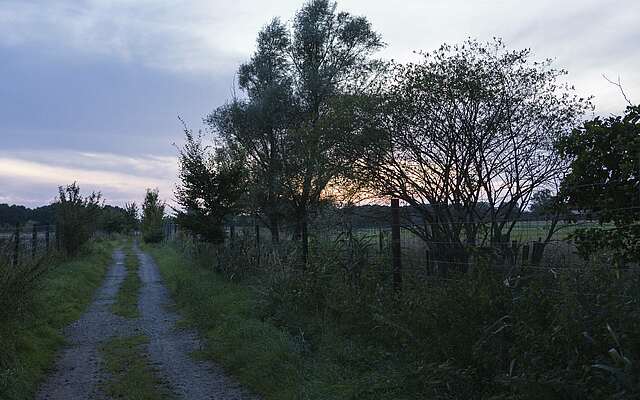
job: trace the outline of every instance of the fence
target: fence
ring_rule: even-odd
[[[49,225],[21,225],[17,224],[13,229],[0,229],[0,256],[4,262],[10,263],[14,266],[37,258],[49,252],[55,245],[56,238],[55,229]]]
[[[338,252],[331,257],[313,260],[316,264],[331,263],[338,258],[345,264],[355,265],[350,273],[359,273],[358,269],[369,268],[388,276],[397,289],[402,285],[403,277],[412,278],[446,277],[452,273],[466,271],[478,264],[480,257],[494,268],[504,271],[507,276],[515,274],[523,268],[551,272],[561,269],[565,270],[584,268],[586,261],[578,254],[576,245],[571,238],[571,233],[580,228],[596,226],[596,222],[581,218],[576,222],[568,222],[544,220],[505,221],[513,224],[508,235],[500,235],[500,240],[491,237],[490,226],[475,223],[474,228],[484,234],[475,236],[473,241],[462,233],[457,240],[425,240],[415,232],[415,225],[404,223],[400,215],[400,208],[397,203],[386,209],[382,219],[371,220],[369,225],[360,223],[356,226],[345,222],[345,218],[330,218],[324,215],[309,227],[309,238],[311,245],[311,257],[323,244],[330,243]],[[298,227],[292,224],[283,224],[280,228],[280,244],[273,244],[269,229],[258,220],[251,218],[237,218],[236,223],[225,226],[226,235],[224,247],[229,249],[243,245],[247,258],[253,266],[258,268],[277,252],[280,257],[283,252],[299,252]],[[175,224],[165,224],[165,240],[173,241],[185,236]],[[215,251],[215,257],[219,257],[220,251]],[[212,265],[220,262],[212,260]]]

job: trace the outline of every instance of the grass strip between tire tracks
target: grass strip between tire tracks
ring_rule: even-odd
[[[112,307],[113,313],[121,317],[133,319],[139,317],[139,312],[137,307],[140,288],[142,284],[138,274],[139,262],[137,255],[133,249],[131,242],[125,249],[125,267],[127,271],[126,276],[118,292],[116,300]]]
[[[103,384],[103,391],[112,398],[117,399],[146,400],[167,400],[173,398],[171,391],[159,378],[151,366],[148,358],[145,353],[144,348],[149,339],[143,335],[113,338],[101,346],[107,372],[110,374],[110,379]]]

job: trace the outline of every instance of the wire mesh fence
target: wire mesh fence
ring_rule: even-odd
[[[447,278],[465,272],[483,262],[508,276],[515,275],[524,270],[551,272],[559,270],[579,270],[587,267],[588,260],[578,252],[572,233],[581,228],[607,227],[587,218],[576,218],[571,222],[546,219],[530,219],[518,221],[505,221],[512,224],[507,233],[494,237],[490,234],[476,235],[473,241],[463,233],[456,236],[454,240],[426,238],[417,233],[414,225],[405,223],[399,225],[399,259],[394,262],[393,228],[390,215],[387,220],[373,219],[368,226],[360,221],[357,225],[347,224],[339,218],[332,222],[325,218],[309,226],[310,259],[321,270],[331,271],[330,265],[339,262],[348,273],[360,274],[364,269],[391,276],[395,273],[409,279]],[[278,242],[274,241],[270,230],[256,218],[240,218],[233,223],[225,226],[225,242],[221,247],[225,249],[242,247],[246,263],[251,263],[253,268],[268,268],[273,259],[286,257],[290,260],[301,256],[300,231],[298,224],[283,224],[279,226]],[[165,224],[165,240],[173,241],[191,237],[174,224]],[[222,251],[211,252],[211,265],[219,265]],[[473,227],[479,232],[490,232],[490,225],[474,223]]]
[[[11,228],[0,229],[0,257],[3,262],[15,265],[21,264],[40,257],[52,250],[56,245],[56,233],[54,227],[49,225],[17,225]]]

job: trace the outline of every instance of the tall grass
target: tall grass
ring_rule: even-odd
[[[260,270],[250,264],[249,242],[244,250],[236,242],[234,251],[247,256],[225,258],[226,266],[215,271],[217,263],[190,245],[185,249],[168,247],[152,250],[181,308],[207,337],[207,356],[221,362],[244,382],[271,399],[389,399],[573,399],[638,398],[640,394],[640,336],[640,276],[636,270],[618,270],[598,262],[574,269],[523,269],[508,278],[481,262],[468,273],[441,279],[407,275],[403,292],[395,293],[383,267],[362,263],[361,256],[339,257],[343,252],[335,242],[315,243],[310,264],[304,272],[297,270],[293,257],[266,264]]]

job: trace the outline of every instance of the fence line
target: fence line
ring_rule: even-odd
[[[507,220],[497,222],[516,222],[509,235],[501,236],[499,240],[486,240],[474,243],[459,235],[456,241],[436,240],[424,240],[413,231],[410,226],[400,224],[391,207],[385,221],[373,218],[371,226],[353,226],[338,219],[329,224],[325,219],[309,227],[309,235],[312,251],[327,242],[332,242],[339,251],[338,257],[352,263],[358,261],[381,273],[388,274],[395,286],[400,288],[403,274],[421,277],[437,276],[441,279],[452,272],[464,272],[477,264],[481,257],[492,266],[508,274],[526,270],[556,273],[560,271],[584,271],[588,261],[580,256],[570,234],[579,228],[602,226],[596,222],[575,217],[575,222],[560,221],[551,237],[546,236],[553,221],[527,219],[520,221]],[[258,220],[243,217],[237,219],[244,222],[225,225],[225,248],[234,249],[242,245],[251,258],[252,266],[258,268],[274,253],[282,258],[282,249],[295,252],[299,245],[298,224],[280,224],[280,244],[273,244],[268,228]],[[189,236],[174,224],[168,222],[165,226],[165,240],[173,241]],[[334,262],[334,259],[314,260],[320,264]],[[221,263],[211,259],[212,265]],[[217,250],[214,257],[220,258]],[[395,210],[400,210],[396,203]]]
[[[54,227],[50,225],[23,225],[17,224],[13,229],[8,229],[0,230],[0,256],[4,262],[10,263],[15,266],[40,257],[46,254],[51,250],[56,247],[56,233]]]

